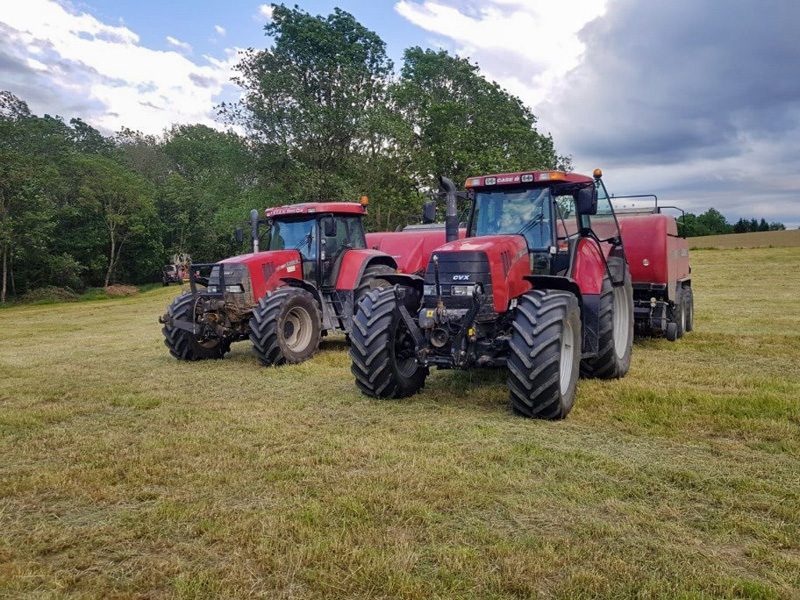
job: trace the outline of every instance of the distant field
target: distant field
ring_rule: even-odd
[[[343,341],[330,341],[316,358],[301,366],[261,369],[247,344],[238,344],[224,361],[182,365],[167,355],[156,320],[178,289],[160,289],[123,299],[0,310],[0,597],[19,598],[580,598],[799,598],[800,589],[800,248],[693,252],[697,330],[676,344],[654,339],[636,343],[630,376],[620,381],[581,381],[574,411],[564,423],[527,421],[511,415],[502,372],[435,372],[421,395],[400,402],[367,400],[355,390]]]
[[[760,232],[707,236],[689,238],[690,248],[749,248],[772,247],[800,247],[800,229],[782,231]]]

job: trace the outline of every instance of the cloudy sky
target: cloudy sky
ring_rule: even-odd
[[[603,167],[608,188],[618,194],[657,193],[663,204],[677,204],[698,212],[714,205],[733,221],[740,216],[758,216],[800,227],[800,4],[797,0],[415,0],[295,0],[308,12],[327,14],[338,4],[386,40],[390,54],[399,66],[404,48],[413,45],[441,47],[476,60],[485,75],[520,97],[539,115],[539,130],[552,133],[560,152],[572,155],[577,172]],[[81,117],[109,134],[123,125],[156,134],[173,122],[215,123],[213,108],[219,101],[238,97],[229,80],[240,48],[268,45],[262,29],[271,12],[259,1],[163,0],[0,0],[0,86],[24,98],[35,112]]]

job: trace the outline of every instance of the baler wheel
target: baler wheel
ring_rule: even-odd
[[[668,322],[676,323],[676,338],[682,338],[686,330],[687,309],[685,289],[681,286],[678,285],[676,302],[670,305],[668,311]]]
[[[230,349],[230,343],[219,338],[215,338],[204,341],[198,340],[196,336],[187,331],[173,327],[166,323],[162,329],[165,340],[165,344],[169,349],[170,353],[179,360],[192,361],[210,359],[221,359]],[[172,319],[190,322],[194,322],[194,299],[190,293],[184,293],[173,301],[168,308],[168,314]]]
[[[366,395],[377,398],[404,398],[417,393],[424,385],[429,369],[420,365],[416,358],[414,341],[400,314],[398,301],[393,287],[372,290],[361,301],[353,321],[353,328],[350,335],[351,339],[350,354],[352,362],[351,371],[355,377],[356,386]]]
[[[624,377],[629,370],[632,352],[634,323],[633,302],[633,291],[628,267],[621,258],[611,257],[608,262],[623,261],[620,267],[624,274],[623,285],[614,287],[607,271],[605,274],[600,295],[599,310],[598,356],[581,361],[581,377],[611,379]]]
[[[263,366],[275,366],[285,364],[297,364],[310,358],[318,349],[321,337],[321,321],[320,312],[315,299],[308,291],[294,287],[282,287],[262,298],[253,311],[249,324],[249,336],[253,346],[253,351]]]
[[[565,418],[573,406],[579,374],[581,350],[581,327],[580,310],[577,298],[571,293],[553,290],[533,290],[520,297],[512,329],[507,365],[509,372],[508,384],[512,409],[515,413],[526,417],[553,420]]]
[[[684,286],[684,294],[686,301],[685,307],[686,315],[686,322],[685,331],[690,333],[693,329],[694,306],[693,299],[693,291],[691,286]]]

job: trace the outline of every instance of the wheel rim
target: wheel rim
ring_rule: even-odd
[[[573,325],[567,320],[565,322],[562,334],[560,354],[560,391],[562,396],[566,394],[571,384],[574,359],[574,345],[575,343]]]
[[[414,355],[414,344],[413,340],[401,323],[399,323],[395,334],[394,353],[395,363],[397,370],[402,377],[408,378],[413,376],[417,368],[417,361]]]
[[[286,345],[292,352],[301,352],[309,345],[312,335],[312,321],[311,316],[306,309],[299,307],[294,307],[287,313],[283,327],[284,339]]]
[[[624,286],[614,287],[612,294],[613,296],[613,312],[612,316],[613,326],[613,336],[616,355],[620,359],[624,357],[627,349],[630,326],[630,315],[628,309],[627,299]]]
[[[681,331],[686,331],[687,317],[687,303],[682,299],[680,315],[681,323]]]

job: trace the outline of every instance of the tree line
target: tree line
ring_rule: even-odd
[[[734,224],[730,224],[722,213],[714,208],[711,208],[699,215],[688,213],[678,218],[679,231],[687,237],[692,237],[738,233],[771,231],[787,229],[782,223],[776,222],[769,223],[763,218],[759,221],[754,218],[749,220],[741,218]]]
[[[24,100],[8,92],[0,92],[0,300],[52,285],[79,291],[89,286],[156,281],[167,256],[187,252],[197,261],[211,262],[240,251],[230,232],[252,209],[308,201],[344,201],[370,196],[368,230],[391,229],[417,220],[426,193],[435,188],[439,173],[463,182],[471,174],[536,169],[570,169],[570,159],[557,153],[552,137],[538,132],[534,114],[521,100],[482,76],[476,64],[446,52],[414,47],[405,51],[399,72],[389,58],[383,40],[340,8],[325,17],[282,6],[275,6],[266,31],[272,46],[247,51],[236,69],[235,83],[241,87],[242,100],[218,106],[219,128],[202,125],[175,125],[157,137],[125,128],[113,135],[104,135],[79,118],[33,115]],[[706,214],[686,219],[690,231],[705,231],[700,224],[716,222]]]

